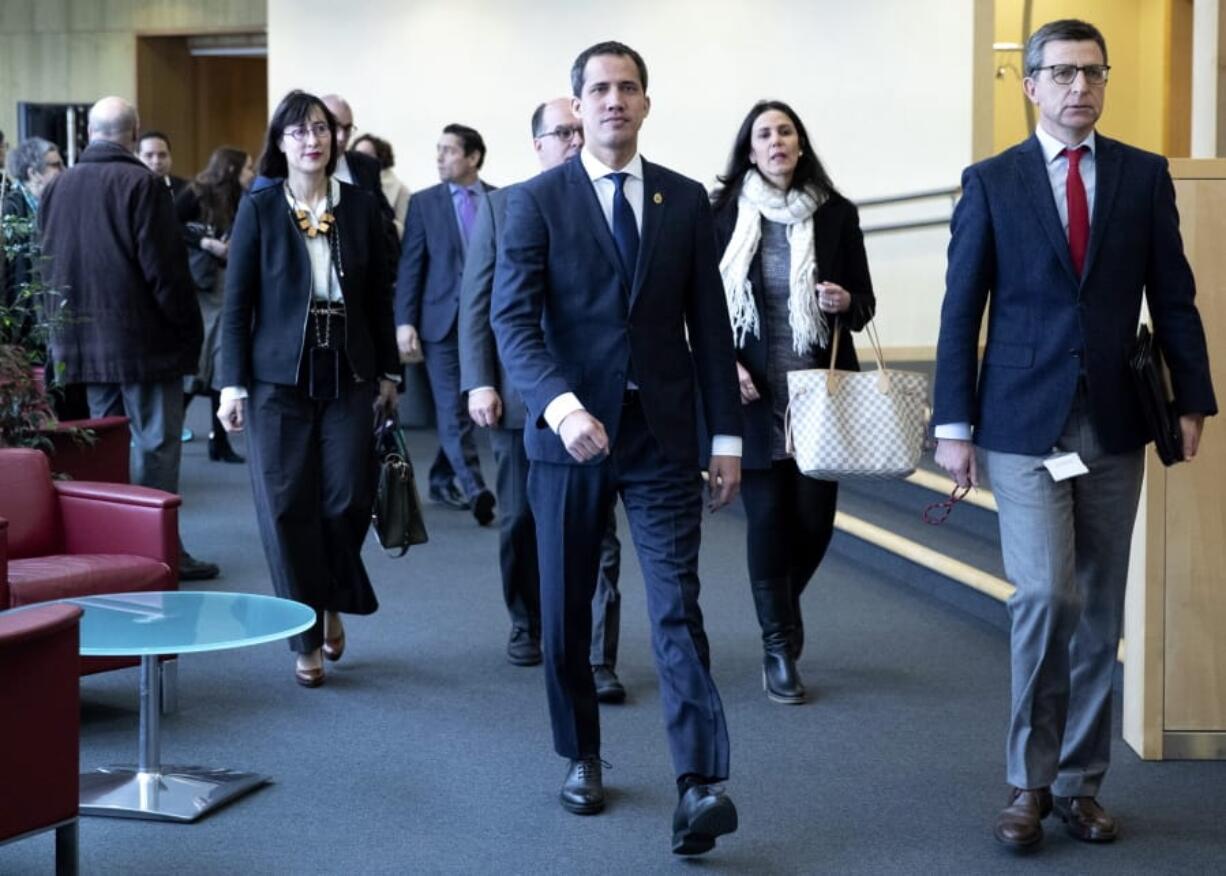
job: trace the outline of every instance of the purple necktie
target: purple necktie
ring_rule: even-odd
[[[476,206],[474,194],[471,190],[465,187],[460,189],[462,195],[459,207],[459,215],[464,241],[467,245],[476,216]]]

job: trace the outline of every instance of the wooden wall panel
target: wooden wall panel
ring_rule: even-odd
[[[1169,469],[1166,488],[1165,725],[1166,731],[1226,731],[1226,436],[1219,418],[1207,421],[1202,447],[1194,463]],[[1188,256],[1196,269],[1199,308],[1208,339],[1214,383],[1220,399],[1226,391],[1226,296],[1222,292],[1226,279],[1226,256],[1220,243],[1226,238],[1226,211],[1221,210],[1226,193],[1226,179],[1202,180],[1178,180],[1176,185]],[[1219,161],[1204,164],[1226,165]]]
[[[258,158],[269,115],[267,88],[267,62],[265,58],[223,57],[198,57],[193,59],[196,88],[195,136],[195,152],[199,161],[193,173],[203,168],[213,150],[219,146],[235,146],[248,152],[254,159]]]

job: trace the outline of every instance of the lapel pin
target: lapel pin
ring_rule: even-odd
[[[658,192],[653,195],[653,202],[658,205],[663,203],[664,198],[661,193]]]

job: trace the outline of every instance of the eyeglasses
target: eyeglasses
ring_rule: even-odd
[[[969,494],[971,487],[955,485],[951,492],[950,498],[942,501],[930,504],[925,507],[922,515],[924,522],[930,525],[942,525],[950,515],[955,505],[961,501]]]
[[[583,129],[581,125],[575,125],[571,126],[561,125],[550,131],[546,131],[536,135],[538,139],[550,136],[556,137],[560,140],[569,140],[578,134],[582,134]]]
[[[285,129],[284,134],[295,141],[300,143],[307,139],[308,133],[313,134],[318,141],[329,139],[331,135],[331,131],[326,122],[317,122],[307,126],[304,125]]]
[[[1107,82],[1110,69],[1110,65],[1087,65],[1083,66],[1064,64],[1042,66],[1035,68],[1035,72],[1050,70],[1052,82],[1062,85],[1071,85],[1075,80],[1079,72],[1084,73],[1086,82],[1091,85],[1100,85]]]

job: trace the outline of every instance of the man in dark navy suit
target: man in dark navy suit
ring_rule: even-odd
[[[1044,25],[1026,42],[1024,90],[1040,114],[1036,136],[964,171],[962,198],[954,214],[938,351],[934,418],[938,461],[962,485],[978,483],[977,445],[997,499],[1005,566],[1016,591],[1009,604],[1012,621],[1012,712],[1007,742],[1007,779],[1013,790],[994,828],[998,841],[1017,849],[1031,848],[1042,839],[1041,820],[1054,808],[1076,839],[1104,843],[1116,838],[1116,823],[1095,800],[1109,763],[1112,724],[1111,689],[1121,627],[1129,553],[1149,434],[1127,367],[1144,294],[1158,341],[1167,357],[1188,460],[1196,453],[1205,415],[1217,413],[1203,329],[1194,301],[1194,280],[1183,252],[1171,180],[1165,159],[1095,134],[1110,71],[1103,35],[1085,21],[1063,20]],[[981,369],[977,362],[978,335],[986,306],[989,330]]]
[[[395,297],[397,343],[403,360],[422,353],[434,400],[440,448],[429,474],[431,498],[460,508],[470,508],[480,526],[493,521],[495,500],[483,481],[471,423],[461,392],[457,326],[460,286],[469,236],[474,228],[480,202],[492,188],[478,178],[486,153],[484,141],[475,129],[453,123],[443,129],[436,155],[441,182],[412,197],[407,217]]]
[[[710,480],[712,510],[727,504],[739,489],[741,420],[731,333],[719,275],[709,203],[702,185],[641,159],[637,134],[650,108],[645,63],[633,49],[610,41],[581,52],[572,69],[573,104],[584,125],[585,147],[579,156],[516,187],[510,194],[496,270],[491,317],[503,362],[528,411],[524,439],[530,464],[529,499],[537,525],[545,671],[555,750],[570,762],[560,797],[563,807],[580,815],[600,812],[604,805],[597,695],[587,655],[593,626],[590,608],[610,500],[620,492],[642,566],[668,736],[680,797],[673,820],[673,850],[680,854],[701,854],[737,827],[737,811],[719,783],[728,777],[729,746],[722,706],[709,671],[709,648],[699,607],[698,558],[702,504],[696,408],[700,396],[713,439]]]

